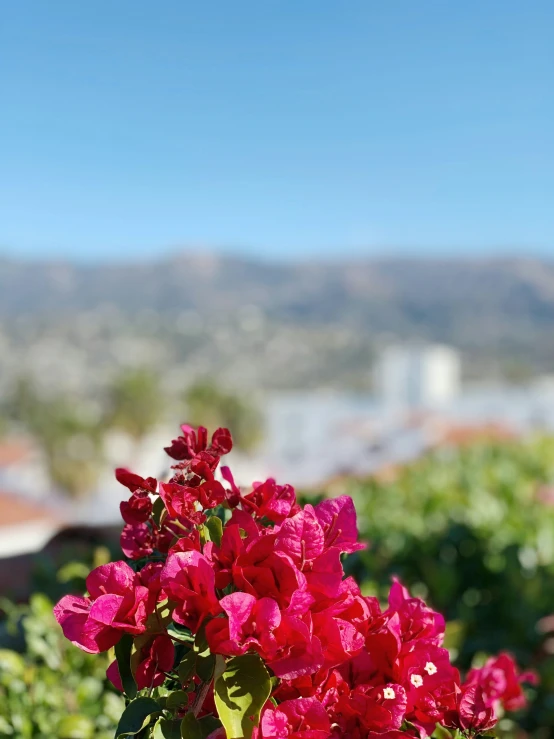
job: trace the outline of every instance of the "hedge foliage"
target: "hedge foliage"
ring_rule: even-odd
[[[109,660],[81,652],[64,638],[52,614],[53,603],[44,595],[34,594],[28,606],[16,607],[6,602],[0,603],[1,608],[8,613],[8,619],[3,622],[3,642],[18,642],[23,636],[24,652],[4,648],[0,649],[0,736],[16,739],[112,739],[115,727],[124,707],[124,699],[108,687],[105,672]]]
[[[447,617],[449,646],[455,652],[458,666],[465,668],[502,648],[510,650],[523,665],[537,668],[543,680],[531,710],[520,718],[519,724],[535,737],[550,737],[554,726],[554,672],[553,641],[545,632],[544,619],[554,612],[554,438],[538,437],[523,441],[479,444],[462,449],[441,448],[405,467],[364,480],[346,478],[333,483],[327,494],[351,494],[358,510],[361,538],[370,542],[369,548],[350,557],[345,567],[362,585],[364,592],[384,596],[394,574]]]

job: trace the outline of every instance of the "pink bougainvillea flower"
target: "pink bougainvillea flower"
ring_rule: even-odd
[[[400,729],[406,712],[407,702],[406,692],[402,686],[397,684],[387,684],[375,687],[364,685],[359,685],[347,695],[340,697],[334,711],[346,718],[357,719],[367,730],[380,733]]]
[[[365,637],[353,624],[346,620],[333,616],[328,611],[314,615],[314,630],[321,643],[325,660],[324,664],[328,667],[338,666],[360,652],[364,646]]]
[[[232,438],[228,429],[224,428],[218,428],[213,432],[211,443],[211,450],[222,456],[230,453],[233,446]]]
[[[296,502],[296,495],[293,487],[289,485],[278,485],[274,479],[270,478],[263,482],[258,482],[254,483],[252,492],[244,496],[242,500],[245,507],[252,510],[255,514],[257,518],[265,518],[274,523],[279,524],[283,522],[294,510]]]
[[[159,526],[153,522],[149,522],[153,530],[153,534],[155,542],[155,548],[159,553],[166,554],[170,551],[187,551],[191,549],[201,550],[199,530],[189,522],[185,526],[181,521],[167,517],[163,519],[163,523]]]
[[[370,617],[370,611],[357,586],[347,580],[342,582],[335,596],[331,596],[323,599],[319,598],[312,607],[312,615],[315,635],[320,639],[327,668],[337,666],[359,653],[365,645],[368,621]]]
[[[130,559],[134,560],[149,556],[153,553],[155,546],[156,540],[151,530],[146,523],[141,523],[131,524],[127,523],[123,528],[120,538],[120,545],[124,555]]]
[[[326,739],[330,736],[331,730],[330,720],[323,706],[314,698],[299,698],[294,700],[285,701],[278,706],[274,706],[268,703],[263,711],[260,723],[260,732],[262,739]]]
[[[197,631],[207,617],[216,615],[222,611],[215,592],[215,578],[213,569],[207,559],[197,551],[187,551],[169,555],[160,576],[160,582],[162,587],[172,601],[177,604],[173,616],[175,621],[191,629],[193,633]]]
[[[243,654],[250,649],[259,653],[266,661],[272,659],[280,648],[274,633],[281,623],[281,613],[276,602],[270,598],[262,598],[258,600],[252,595],[236,592],[222,598],[220,604],[227,616],[226,619],[217,618],[210,621],[206,627],[206,636],[212,652],[231,656]]]
[[[325,708],[335,705],[340,693],[349,691],[349,687],[338,671],[321,668],[310,674],[301,676],[291,680],[282,680],[272,695],[278,701],[290,700],[300,697],[316,697]]]
[[[150,609],[153,610],[154,606],[158,601],[165,600],[167,597],[162,588],[160,578],[163,567],[163,562],[150,562],[142,568],[138,574],[141,582],[148,590],[150,598],[149,603],[153,604]]]
[[[172,544],[168,550],[168,554],[187,551],[201,551],[201,541],[199,532],[197,528],[194,528],[187,532],[180,531],[179,538],[176,538],[175,532],[171,531],[172,539]],[[157,549],[163,550],[159,545]]]
[[[169,456],[178,461],[190,460],[200,453],[208,449],[208,436],[206,428],[201,426],[196,430],[190,426],[186,424],[181,426],[182,435],[172,441],[171,446],[164,448]],[[220,428],[213,433],[210,450],[216,458],[230,452],[232,448],[232,441],[230,433],[227,429]]]
[[[368,626],[368,630],[366,638],[366,649],[371,658],[372,670],[374,674],[379,676],[381,682],[403,682],[396,677],[397,663],[401,648],[400,625],[398,614],[382,615],[378,617],[374,615]]]
[[[341,617],[348,620],[355,625],[360,632],[367,634],[371,623],[381,618],[381,612],[378,599],[369,597],[363,597],[359,587],[352,577],[347,577],[340,584],[339,591],[339,595],[336,599],[336,603],[337,613],[341,613]]]
[[[226,494],[227,502],[230,508],[235,508],[241,501],[241,493],[240,489],[236,484],[232,473],[229,467],[223,465],[220,469],[221,475],[226,482],[230,485],[230,489],[226,490]]]
[[[223,590],[232,582],[232,571],[233,565],[239,556],[245,549],[245,544],[240,532],[240,526],[229,523],[224,527],[220,547],[208,541],[204,547],[204,554],[214,568],[215,574],[216,588]]]
[[[536,684],[538,680],[536,673],[532,672],[519,673],[517,665],[512,656],[507,653],[501,653],[496,657],[490,658],[483,667],[471,670],[467,677],[467,684],[477,684],[482,690],[482,697],[486,704],[496,708],[501,704],[506,711],[515,711],[525,707],[528,702],[522,689],[522,683]]]
[[[84,651],[95,653],[105,651],[115,645],[124,633],[135,635],[143,633],[150,603],[148,588],[141,584],[139,576],[123,561],[101,565],[90,573],[86,582],[89,593],[89,598],[79,598],[72,596],[66,596],[54,607],[54,615],[61,626],[65,636]]]
[[[157,687],[162,684],[165,678],[165,672],[170,671],[173,667],[175,655],[175,649],[173,643],[169,637],[165,635],[159,635],[141,648],[141,658],[138,663],[135,674],[138,689],[149,687]]]
[[[418,728],[420,736],[424,739],[432,735],[438,723],[444,724],[447,717],[456,714],[458,698],[460,693],[459,676],[453,671],[452,679],[429,691],[420,693],[416,704],[412,706],[408,719]]]
[[[90,608],[92,603],[91,599],[67,595],[62,598],[54,608],[54,615],[61,627],[66,638],[85,652],[96,653],[107,651],[118,642],[122,634],[115,629],[108,629],[102,624],[90,619]]]
[[[424,639],[438,646],[443,643],[445,628],[445,621],[443,616],[429,608],[421,599],[411,597],[409,593],[398,580],[394,579],[389,595],[389,609],[387,613],[398,613],[400,619],[401,637],[404,644]]]
[[[358,542],[358,532],[356,520],[356,513],[353,501],[349,496],[341,496],[336,498],[322,501],[315,508],[315,513],[324,533],[325,547],[338,547],[342,553],[349,553],[363,549],[366,545]]]
[[[86,585],[92,601],[90,617],[105,625],[134,635],[141,634],[145,629],[145,619],[147,615],[147,605],[149,601],[149,591],[141,584],[139,576],[124,562],[120,561],[102,565],[91,572],[87,578]]]
[[[266,536],[253,541],[237,559],[232,568],[233,582],[237,588],[253,595],[258,598],[270,597],[277,601],[281,609],[286,609],[290,604],[296,591],[306,589],[306,581],[305,577],[294,564],[290,557],[281,551],[275,551],[275,542],[273,536]]]
[[[273,536],[273,530],[262,527],[254,520],[250,514],[238,508],[235,508],[232,513],[231,517],[226,525],[226,528],[235,525],[239,527],[241,536],[247,546],[248,545],[260,538],[268,531]]]
[[[199,452],[205,450],[207,446],[207,429],[201,426],[196,430],[188,424],[184,424],[180,426],[182,434],[178,438],[173,440],[170,446],[165,448],[166,453],[175,460],[180,461],[191,459]]]
[[[434,690],[457,675],[457,671],[451,666],[448,651],[429,642],[419,641],[413,647],[411,651],[401,656],[395,671],[397,681],[404,685],[408,696],[408,710],[419,701],[421,695]]]
[[[291,680],[301,676],[313,674],[323,666],[324,660],[320,640],[314,633],[309,611],[302,618],[283,613],[281,622],[275,633],[280,648],[279,653],[274,659],[267,663],[277,677],[287,680]]]
[[[252,594],[236,592],[222,598],[220,604],[228,618],[215,618],[206,625],[206,635],[212,652],[228,655],[240,655],[251,649],[258,652],[278,676],[286,676],[290,678],[316,671],[323,663],[320,641],[313,634],[309,613],[305,613],[304,620],[288,613],[282,613],[277,602],[271,597],[262,597],[258,600]]]
[[[122,501],[120,504],[120,512],[125,523],[133,525],[146,522],[150,517],[152,513],[152,502],[147,492],[143,491],[139,491],[130,497],[128,501]]]
[[[171,516],[183,520],[188,520],[194,523],[201,523],[205,516],[198,509],[206,510],[214,508],[223,502],[225,498],[225,490],[220,482],[210,479],[198,485],[183,485],[175,482],[165,483],[160,483],[160,494]]]
[[[324,533],[312,506],[308,504],[305,508],[292,517],[285,520],[278,531],[275,548],[287,554],[301,570],[305,563],[313,560],[323,553],[324,547]]]
[[[196,488],[197,492],[198,500],[203,510],[211,509],[221,504],[226,498],[224,486],[219,481],[215,480],[208,480]]]
[[[117,468],[115,472],[116,480],[129,489],[133,493],[140,490],[152,493],[156,493],[157,483],[157,479],[150,477],[144,478],[124,468]]]
[[[161,635],[146,640],[139,648],[139,655],[134,672],[135,681],[138,689],[153,688],[162,685],[165,679],[165,673],[173,668],[175,656],[175,649],[173,643],[167,635]],[[124,692],[116,660],[110,664],[106,672],[108,678],[117,690]]]
[[[187,522],[191,525],[195,523],[200,523],[204,517],[197,509],[197,497],[193,488],[175,482],[159,483],[159,493],[169,514],[170,518],[178,519]]]
[[[482,688],[477,684],[465,684],[461,689],[458,699],[458,706],[457,713],[447,721],[449,726],[460,729],[465,732],[476,734],[484,733],[495,726],[497,719],[493,706],[487,705]]]
[[[334,598],[338,596],[344,572],[340,558],[340,551],[336,548],[331,548],[324,551],[313,560],[304,563],[303,572],[306,578],[308,588],[311,592],[321,594],[326,597],[330,598]]]

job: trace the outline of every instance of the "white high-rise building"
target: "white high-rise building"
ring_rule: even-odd
[[[376,364],[374,376],[376,390],[381,399],[390,404],[420,407],[444,404],[457,396],[460,389],[460,357],[457,351],[450,347],[442,345],[429,345],[408,344],[390,346],[383,351]]]

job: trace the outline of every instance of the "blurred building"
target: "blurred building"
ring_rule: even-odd
[[[23,553],[38,551],[63,527],[64,521],[57,512],[24,499],[19,495],[0,492],[0,559],[13,557]]]
[[[387,404],[414,407],[421,407],[439,405],[452,401],[460,392],[460,356],[453,348],[442,345],[431,345],[407,344],[391,346],[384,350],[377,361],[374,373],[375,388],[380,398]]]

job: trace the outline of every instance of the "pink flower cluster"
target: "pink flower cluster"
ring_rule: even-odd
[[[261,739],[290,739],[430,737],[437,724],[471,734],[483,733],[495,724],[498,711],[518,709],[526,703],[520,682],[533,676],[519,674],[512,658],[505,653],[469,673],[464,683],[443,645],[445,625],[443,617],[394,581],[384,610],[376,598],[363,596],[352,578],[344,578],[342,556],[360,549],[353,501],[345,496],[300,508],[293,488],[270,479],[245,492],[236,486],[228,467],[215,479],[220,458],[232,449],[230,432],[219,428],[209,441],[206,430],[182,426],[182,435],[165,450],[176,462],[170,482],[144,479],[126,470],[117,470],[117,479],[130,490],[130,499],[120,505],[125,524],[121,538],[122,550],[132,565],[120,561],[98,567],[87,577],[87,597],[65,596],[54,609],[66,637],[86,652],[97,653],[110,649],[127,633],[135,639],[134,678],[139,689],[156,687],[176,678],[175,638],[167,632],[168,621],[160,618],[158,608],[162,602],[170,607],[172,621],[195,636],[202,629],[211,653],[225,658],[257,652],[275,679],[272,696],[263,709],[255,735]],[[208,685],[199,714],[214,712],[213,687]],[[195,702],[200,686],[197,679],[181,687],[191,691],[190,706]],[[122,687],[116,662],[107,671],[114,685]],[[208,523],[217,515],[221,524],[212,528]]]

